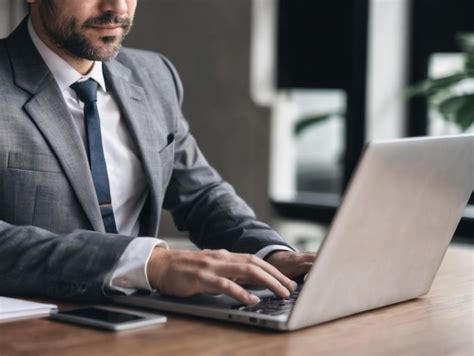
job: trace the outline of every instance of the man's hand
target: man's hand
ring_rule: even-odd
[[[279,251],[272,253],[269,257],[265,258],[266,261],[275,267],[285,275],[290,278],[294,278],[305,274],[309,271],[316,257],[316,253],[306,252],[304,253],[300,253],[288,251]]]
[[[296,284],[269,263],[253,255],[229,252],[225,250],[214,250],[192,251],[168,250],[157,246],[153,252],[147,267],[147,273],[151,286],[161,294],[173,296],[185,297],[200,293],[224,293],[245,304],[257,304],[259,299],[238,284],[245,284],[258,285],[269,289],[282,298],[288,298],[290,293],[296,289]]]

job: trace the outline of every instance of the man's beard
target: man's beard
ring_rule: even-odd
[[[130,30],[132,24],[130,20],[126,18],[116,16],[113,12],[107,12],[98,17],[90,18],[83,23],[79,29],[77,20],[74,16],[61,18],[57,14],[55,4],[51,1],[45,1],[45,4],[39,8],[43,23],[43,27],[50,38],[58,47],[65,50],[75,57],[95,61],[107,61],[113,59],[117,54],[121,46],[123,40]],[[116,36],[104,36],[100,38],[102,45],[95,45],[84,35],[84,30],[90,27],[98,25],[112,25],[122,25],[125,31],[119,40]]]

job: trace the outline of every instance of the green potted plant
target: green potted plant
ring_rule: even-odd
[[[468,130],[474,124],[474,33],[460,33],[456,39],[461,49],[465,56],[465,60],[463,69],[457,73],[444,77],[433,79],[428,79],[421,82],[408,89],[407,93],[407,97],[423,96],[427,98],[431,107],[435,110],[440,113],[445,120],[456,123],[463,132]],[[335,116],[343,117],[345,113],[337,112],[330,112],[317,115],[312,115],[301,118],[294,126],[294,134],[297,136],[304,132],[307,128],[326,121]]]
[[[465,57],[464,65],[462,70],[454,74],[440,78],[424,80],[410,88],[407,93],[407,97],[423,96],[427,98],[430,106],[435,110],[441,114],[442,118],[448,121],[456,123],[463,132],[467,131],[474,122],[474,33],[461,33],[455,37]]]

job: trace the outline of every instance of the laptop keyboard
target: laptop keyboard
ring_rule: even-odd
[[[241,311],[250,312],[269,315],[275,315],[286,314],[290,312],[300,292],[300,287],[295,292],[291,293],[289,299],[282,299],[278,297],[274,296],[272,297],[262,298],[260,302],[254,305],[246,306],[236,306],[232,308]]]

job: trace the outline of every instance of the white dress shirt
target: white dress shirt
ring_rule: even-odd
[[[104,154],[106,162],[113,210],[118,232],[123,235],[137,236],[139,229],[139,216],[148,194],[147,180],[140,160],[137,154],[137,149],[130,135],[113,96],[107,90],[103,74],[102,62],[96,61],[87,75],[82,75],[53,51],[45,45],[36,33],[29,18],[28,25],[28,31],[35,46],[53,75],[57,83],[85,145],[87,144],[84,123],[84,105],[70,87],[73,83],[91,78],[98,83],[97,100]],[[152,291],[146,272],[146,266],[153,250],[157,246],[167,247],[166,241],[155,238],[140,237],[135,239],[128,245],[105,284],[107,291],[119,291],[129,295],[139,289]],[[276,250],[292,250],[285,246],[277,245],[270,245],[258,251],[256,255],[261,258]]]

